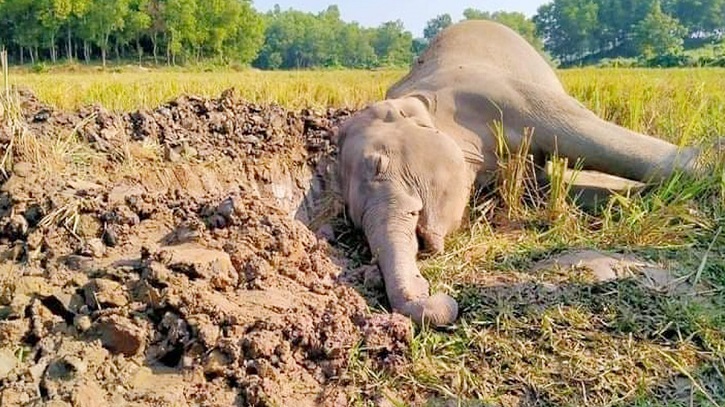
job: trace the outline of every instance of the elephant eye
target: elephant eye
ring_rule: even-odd
[[[386,174],[388,170],[389,164],[389,158],[385,155],[378,153],[376,153],[365,159],[365,161],[369,175],[373,179],[379,179],[383,178]]]

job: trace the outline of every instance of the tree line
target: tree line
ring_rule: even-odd
[[[325,10],[316,14],[292,10],[283,11],[277,5],[273,10],[262,16],[266,27],[262,46],[253,65],[265,69],[327,67],[342,67],[365,68],[381,66],[396,66],[409,64],[413,56],[412,44],[413,35],[405,29],[401,20],[386,22],[375,28],[365,28],[354,22],[350,23],[342,21],[338,6],[330,6]]]
[[[324,67],[370,68],[384,66],[407,66],[437,33],[454,22],[449,13],[436,16],[427,22],[422,38],[415,38],[399,20],[386,22],[377,27],[362,27],[358,23],[342,21],[337,5],[316,14],[277,7],[266,13],[258,13],[250,0],[0,0],[0,48],[7,48],[11,62],[20,63],[55,62],[59,60],[99,60],[105,65],[108,58],[164,63],[172,65],[203,61],[224,64],[252,65],[264,69],[286,69]],[[565,65],[616,57],[677,58],[686,46],[694,46],[721,41],[725,30],[725,0],[554,0],[542,6],[532,18],[517,12],[489,12],[470,8],[464,11],[464,19],[485,19],[498,21],[516,30],[535,47]]]
[[[183,61],[215,58],[228,61],[235,60],[245,64],[254,60],[264,39],[263,18],[253,8],[250,1],[240,0],[0,0],[0,45],[5,46],[11,59],[19,63],[47,60],[56,62],[61,56],[69,60],[100,58],[104,65],[110,52],[117,58],[152,56],[156,63],[163,59],[170,64]]]
[[[628,58],[639,58],[644,65],[682,65],[687,63],[725,66],[725,45],[722,40],[725,33],[725,0],[554,0],[541,6],[531,19],[517,12],[483,12],[473,9],[464,10],[465,19],[484,19],[495,20],[516,30],[536,48],[544,51],[557,63],[563,66],[595,62],[605,59]],[[444,14],[429,20],[424,31],[424,36],[428,39],[453,22],[449,14]],[[697,48],[712,45],[711,55],[702,56],[696,61],[688,61],[688,57],[684,55],[685,48]]]
[[[278,7],[265,14],[257,12],[249,0],[0,0],[0,47],[7,50],[11,61],[19,64],[64,60],[101,61],[104,66],[110,57],[120,60],[134,58],[172,65],[203,61],[224,64],[252,65],[267,69],[283,69],[340,66],[362,68],[408,64],[413,58],[413,35],[405,30],[401,21],[387,22],[375,28],[365,28],[356,23],[343,22],[338,7],[334,5],[319,13],[308,13],[295,10],[282,10]]]
[[[711,43],[721,43],[725,32],[725,0],[555,0],[540,7],[533,19],[538,33],[546,45],[546,50],[564,64],[607,58],[628,57],[640,57],[645,59],[664,58],[676,58],[681,55],[685,46],[696,47]]]

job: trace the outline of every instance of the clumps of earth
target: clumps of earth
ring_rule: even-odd
[[[0,207],[0,406],[202,405],[207,406],[250,405],[346,405],[353,400],[374,400],[378,395],[354,389],[348,367],[350,350],[357,347],[373,368],[394,371],[404,364],[411,331],[410,321],[396,314],[372,314],[355,285],[369,277],[369,270],[352,269],[330,242],[333,231],[320,214],[329,198],[334,157],[333,129],[352,112],[344,109],[290,111],[278,106],[262,106],[238,99],[230,89],[214,100],[186,95],[152,110],[115,114],[95,105],[70,113],[46,106],[25,90],[17,92],[18,118],[0,125],[0,157],[4,157]]]

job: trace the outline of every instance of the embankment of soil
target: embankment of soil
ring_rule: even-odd
[[[214,100],[185,95],[153,110],[118,114],[94,105],[76,112],[61,112],[38,101],[31,93],[22,91],[16,96],[18,118],[0,124],[0,152],[6,168],[0,192],[0,405],[100,406],[105,405],[345,405],[355,398],[373,398],[377,395],[349,391],[352,379],[347,371],[350,350],[357,346],[377,369],[394,369],[404,362],[411,327],[407,319],[395,315],[369,314],[364,297],[340,279],[347,265],[325,239],[310,230],[321,201],[327,201],[335,150],[332,140],[335,127],[352,112],[344,109],[290,111],[278,106],[260,106],[239,99],[229,90]]]

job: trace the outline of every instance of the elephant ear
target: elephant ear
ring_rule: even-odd
[[[437,97],[435,93],[431,92],[423,91],[412,93],[406,96],[415,98],[419,100],[424,104],[426,109],[432,114],[437,110]]]
[[[431,118],[431,117],[435,112],[437,108],[437,98],[435,94],[430,92],[423,91],[421,92],[417,92],[406,95],[406,97],[412,98],[420,101],[424,109],[423,111],[414,110],[415,114],[409,115],[402,114],[403,116],[408,117],[421,127],[434,129],[436,128]]]

